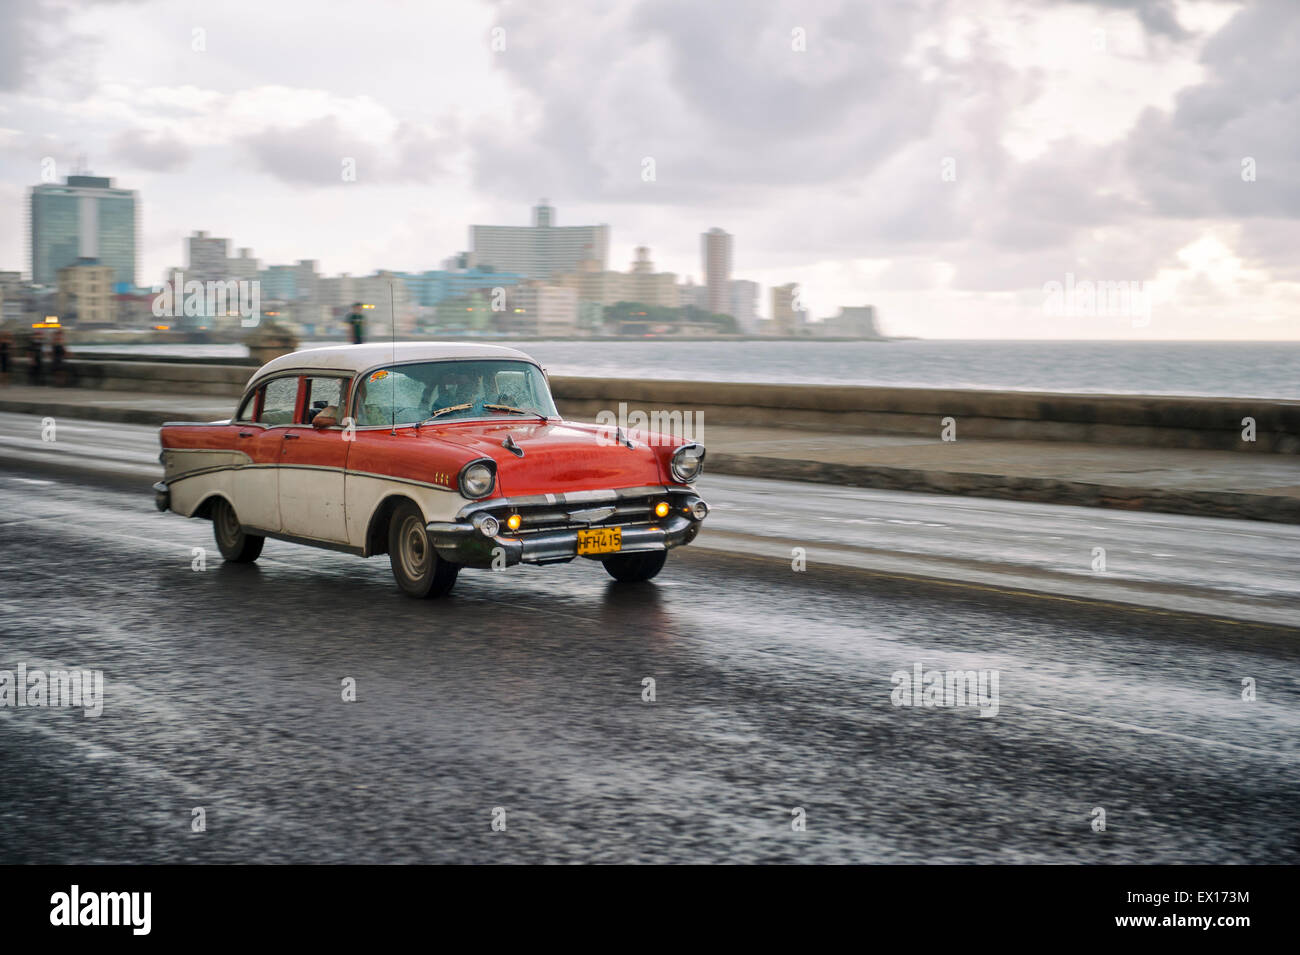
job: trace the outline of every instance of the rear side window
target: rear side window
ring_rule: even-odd
[[[261,413],[257,420],[261,423],[271,425],[293,425],[295,412],[298,387],[298,380],[295,376],[271,380],[265,387]]]
[[[335,377],[307,377],[306,382],[305,423],[309,425],[318,413],[328,407],[337,409],[336,417],[341,419],[343,415],[342,407],[346,396],[347,379]]]

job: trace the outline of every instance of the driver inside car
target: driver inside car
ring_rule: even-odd
[[[447,372],[438,386],[437,393],[430,408],[430,415],[441,410],[466,405],[471,406],[456,413],[468,415],[481,415],[485,413],[484,405],[488,400],[485,395],[483,380],[481,375],[477,375],[467,368],[453,366]]]

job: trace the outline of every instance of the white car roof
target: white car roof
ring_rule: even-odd
[[[325,369],[357,373],[376,366],[399,362],[450,359],[520,359],[533,362],[532,358],[519,350],[503,346],[474,343],[434,342],[377,342],[358,345],[342,345],[305,349],[277,357],[257,370],[249,380],[252,381],[274,372],[293,369]]]

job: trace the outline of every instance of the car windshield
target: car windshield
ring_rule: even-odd
[[[379,369],[365,375],[358,389],[356,416],[357,426],[404,425],[416,424],[433,418],[437,421],[476,418],[516,416],[520,414],[558,416],[544,376],[538,367],[526,361],[508,360],[452,360],[405,364]]]

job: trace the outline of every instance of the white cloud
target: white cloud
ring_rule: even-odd
[[[142,280],[179,261],[182,236],[199,227],[230,237],[270,262],[316,257],[327,271],[430,267],[464,246],[471,222],[522,222],[538,196],[552,197],[563,221],[612,224],[614,265],[623,268],[636,244],[650,244],[659,268],[699,277],[699,232],[718,225],[736,235],[736,275],[772,285],[799,280],[815,316],[873,301],[894,333],[974,337],[1136,335],[1206,337],[1267,322],[1267,334],[1300,337],[1296,289],[1300,232],[1299,12],[1291,3],[1265,2],[1251,7],[1200,0],[926,0],[897,4],[658,0],[432,5],[395,2],[284,3],[40,5],[22,0],[2,47],[16,52],[0,73],[0,214],[21,223],[23,188],[35,181],[41,156],[54,155],[62,171],[79,156],[143,195]],[[1042,319],[1041,284],[1068,272],[1110,281],[1157,280],[1173,288],[1178,312],[1144,330]],[[0,231],[0,268],[17,268],[23,239],[13,228]],[[339,177],[344,157],[358,161],[355,184]],[[1245,155],[1258,161],[1255,182],[1239,175]],[[505,50],[492,51],[489,30],[504,28]],[[646,156],[656,160],[655,182],[640,178]],[[941,178],[943,160],[952,159],[956,179]],[[191,44],[194,29],[205,30],[201,52]],[[1225,322],[1229,312],[1259,319]],[[791,45],[797,27],[807,49]]]

